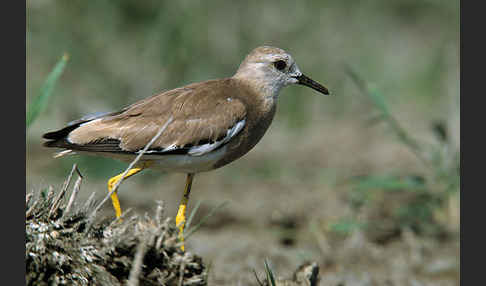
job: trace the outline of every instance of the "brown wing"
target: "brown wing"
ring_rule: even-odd
[[[51,136],[52,141],[45,143],[49,147],[59,147],[77,150],[100,152],[135,152],[144,148],[171,116],[173,120],[162,134],[151,146],[151,150],[169,151],[182,149],[217,141],[226,136],[229,130],[246,117],[246,107],[240,100],[231,97],[232,89],[228,80],[215,80],[190,85],[176,89],[145,99],[130,106],[118,113],[111,114],[87,122],[83,122],[74,128],[69,126],[59,131],[70,129],[69,133],[57,138]]]

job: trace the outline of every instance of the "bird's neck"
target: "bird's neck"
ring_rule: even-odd
[[[236,75],[231,78],[236,82],[238,82],[239,86],[245,86],[251,96],[247,99],[250,100],[252,105],[259,111],[264,113],[269,111],[275,107],[277,102],[278,95],[281,88],[280,86],[266,84],[256,77],[239,77]]]
[[[279,81],[272,78],[268,78],[268,75],[264,72],[257,69],[250,69],[240,68],[237,72],[232,78],[237,80],[246,85],[252,90],[260,97],[263,99],[272,101],[276,100],[283,85]]]

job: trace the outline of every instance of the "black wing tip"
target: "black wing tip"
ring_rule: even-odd
[[[77,128],[82,124],[90,121],[104,117],[109,116],[117,115],[123,112],[123,109],[122,111],[112,112],[99,112],[92,114],[87,115],[77,120],[72,121],[65,126],[64,128],[54,131],[46,133],[42,135],[42,138],[47,139],[54,140],[58,140],[62,139],[67,136],[70,132]]]
[[[59,139],[59,136],[57,135],[59,132],[60,131],[56,131],[52,132],[49,132],[42,135],[42,138],[45,139]]]
[[[60,148],[69,148],[70,146],[70,144],[64,139],[66,138],[61,138],[63,139],[53,140],[47,141],[42,144],[44,147],[53,148],[51,147]]]
[[[62,148],[63,146],[62,142],[65,141],[65,136],[70,132],[65,132],[65,128],[60,130],[46,133],[42,135],[42,138],[50,140],[50,141],[45,142],[41,145],[49,148],[53,147],[57,147]]]
[[[46,133],[42,135],[42,138],[50,140],[51,141],[44,142],[43,145],[45,147],[69,148],[71,144],[67,141],[67,137],[69,133],[79,126],[80,125],[75,125],[71,126],[68,126],[58,130]]]
[[[105,138],[85,144],[78,144],[68,141],[66,137],[63,137],[58,139],[54,139],[43,143],[43,146],[51,148],[51,147],[68,149],[78,151],[95,152],[118,153],[131,153],[135,154],[135,152],[126,151],[120,148],[120,141],[116,139]]]
[[[69,125],[61,129],[55,131],[49,132],[48,132],[42,135],[42,138],[52,140],[60,140],[65,138],[70,132],[79,127],[82,122],[80,122],[80,123],[72,125]]]

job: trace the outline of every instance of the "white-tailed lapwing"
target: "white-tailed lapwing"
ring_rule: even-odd
[[[44,143],[45,146],[63,148],[62,155],[77,153],[100,155],[131,162],[171,117],[170,123],[163,132],[140,159],[137,165],[126,174],[125,179],[147,168],[159,169],[168,172],[181,172],[187,174],[185,189],[176,218],[182,241],[185,222],[185,214],[194,174],[219,168],[243,156],[257,144],[270,125],[275,114],[278,95],[282,87],[294,84],[305,85],[327,95],[327,88],[307,77],[300,70],[291,55],[279,48],[264,46],[254,49],[244,60],[233,77],[194,83],[144,99],[116,112],[92,115],[72,122],[60,130],[44,134],[43,138],[51,140]],[[111,197],[118,218],[121,214],[121,209],[116,192]],[[109,192],[121,178],[121,174],[108,180],[108,188]]]

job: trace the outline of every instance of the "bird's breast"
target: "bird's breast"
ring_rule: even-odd
[[[244,129],[227,144],[226,154],[213,165],[215,169],[228,164],[246,154],[259,142],[269,127],[274,117],[277,105],[273,104],[267,111],[257,110],[248,113],[247,123]]]

